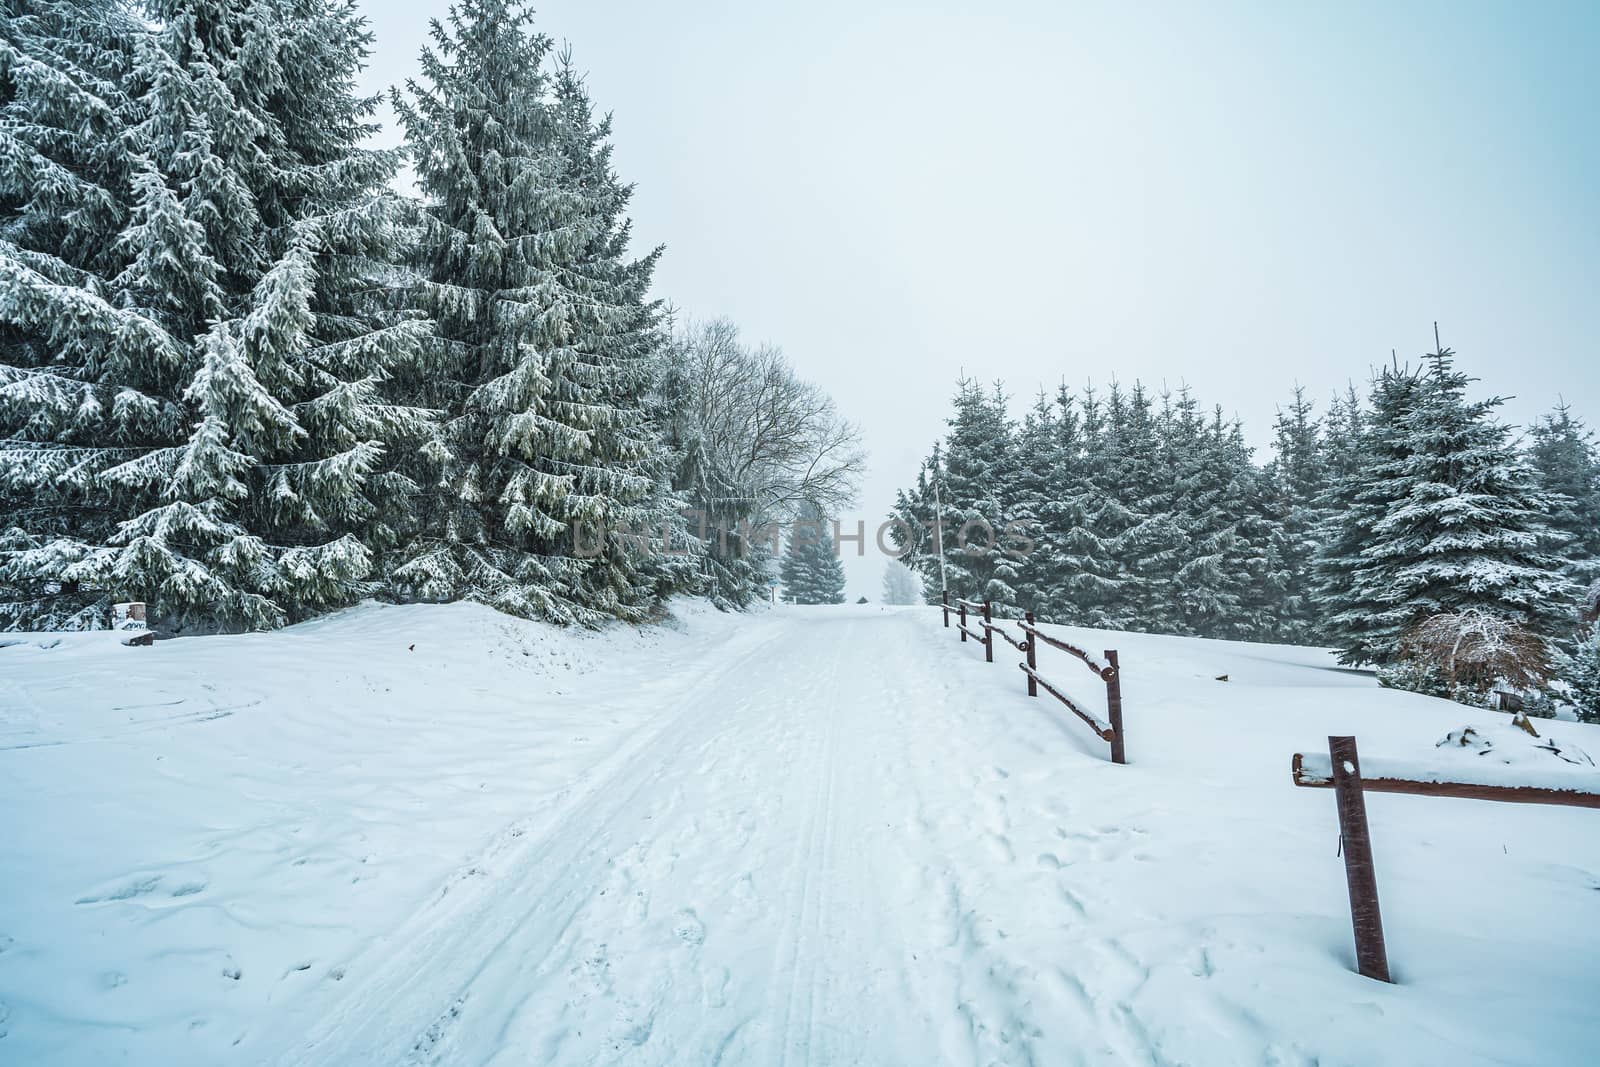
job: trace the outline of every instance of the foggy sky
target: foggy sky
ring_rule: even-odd
[[[774,341],[862,427],[871,462],[859,511],[872,528],[941,432],[958,373],[1005,382],[1018,413],[1039,387],[1112,380],[1193,386],[1200,400],[1240,415],[1263,459],[1275,409],[1301,383],[1319,402],[1391,355],[1413,360],[1432,347],[1432,321],[1485,393],[1514,394],[1506,419],[1526,423],[1564,397],[1592,424],[1600,421],[1595,292],[1600,272],[1600,4],[1230,4],[906,3],[550,0],[538,6],[538,28],[571,46],[599,108],[615,112],[615,164],[637,188],[631,211],[640,248],[665,243],[655,291],[689,317],[731,316],[752,341]],[[446,0],[362,0],[377,39],[363,85],[374,91],[413,75],[429,17],[443,15]],[[850,562],[851,594],[878,597],[881,558]]]

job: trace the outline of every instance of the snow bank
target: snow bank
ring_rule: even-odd
[[[511,618],[477,605],[387,606],[373,603],[279,632],[164,641],[147,648],[121,647],[114,632],[0,635],[0,1035],[0,1063],[225,1062],[275,1028],[274,1019],[301,998],[342,981],[347,960],[434,896],[444,894],[489,844],[536,827],[576,780],[627,750],[660,707],[694,679],[694,667],[737,638],[735,621],[692,601],[667,626],[574,633]]]

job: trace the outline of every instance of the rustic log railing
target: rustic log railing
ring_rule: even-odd
[[[1126,764],[1126,755],[1118,654],[1116,650],[1105,650],[1103,660],[1076,646],[1044,633],[1036,627],[1032,612],[1026,612],[1021,629],[1028,636],[1027,661],[1018,665],[1028,677],[1029,696],[1037,696],[1037,690],[1042,687],[1073,712],[1111,746],[1112,763]],[[1040,643],[1068,653],[1078,659],[1104,683],[1107,697],[1107,720],[1103,720],[1086,710],[1040,673],[1037,668],[1037,649]]]
[[[1540,786],[1501,785],[1428,779],[1410,779],[1379,776],[1361,778],[1363,791],[1577,807],[1600,809],[1600,793]],[[1292,762],[1292,773],[1295,786],[1314,788],[1336,788],[1335,773],[1330,761],[1317,754],[1295,753]]]
[[[1027,677],[1028,695],[1036,698],[1041,687],[1091,728],[1099,738],[1110,744],[1112,763],[1127,764],[1118,654],[1114,649],[1105,651],[1102,658],[1043,632],[1036,627],[1033,612],[1026,612],[1019,626],[1022,636],[1017,636],[1005,626],[994,621],[991,602],[955,598],[954,605],[958,617],[957,626],[963,643],[970,638],[984,645],[986,662],[993,662],[994,639],[997,635],[1027,657],[1018,665]],[[1067,694],[1061,686],[1038,672],[1037,651],[1041,643],[1068,653],[1081,661],[1106,687],[1107,717],[1103,720]],[[945,627],[950,626],[951,598],[947,590],[941,597]],[[978,613],[981,633],[968,627],[969,611]]]
[[[986,621],[984,625],[985,629],[992,634],[997,634],[1019,652],[1027,653],[1028,649],[1028,640],[1025,636],[1019,637],[1015,636],[1001,624]]]
[[[959,617],[958,627],[963,644],[970,637],[984,646],[986,662],[993,662],[993,643],[989,628],[992,622],[991,608],[988,601],[978,602],[958,598],[957,602]],[[968,628],[968,609],[981,614],[983,633]]]
[[[1381,981],[1391,982],[1383,932],[1364,796],[1365,791],[1580,807],[1600,809],[1600,793],[1585,790],[1388,777],[1362,778],[1355,737],[1330,735],[1327,762],[1318,754],[1294,753],[1291,768],[1295,786],[1333,789],[1335,793],[1359,974]]]

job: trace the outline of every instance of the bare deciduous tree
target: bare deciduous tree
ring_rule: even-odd
[[[1520,690],[1538,687],[1549,680],[1551,673],[1548,648],[1537,635],[1513,620],[1474,607],[1462,612],[1431,616],[1411,629],[1402,642],[1404,658],[1433,667],[1442,672],[1452,693],[1464,688],[1482,695],[1499,684]]]
[[[864,460],[857,427],[838,414],[830,397],[818,387],[799,378],[779,348],[765,344],[750,349],[739,340],[737,327],[725,318],[692,325],[679,335],[675,348],[684,390],[679,436],[690,456],[683,487],[718,525],[791,519],[803,503],[810,502],[828,514],[853,501]]]

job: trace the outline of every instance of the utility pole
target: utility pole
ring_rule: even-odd
[[[947,593],[947,583],[945,569],[945,560],[942,535],[942,502],[940,490],[940,469],[936,462],[934,470],[934,485],[936,501],[935,535],[938,548],[938,552],[942,595]]]

